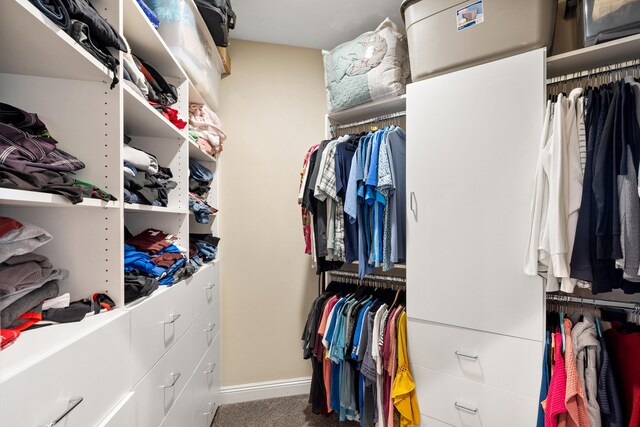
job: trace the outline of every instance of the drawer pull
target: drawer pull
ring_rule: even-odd
[[[181,314],[170,314],[170,316],[172,320],[163,322],[163,324],[172,324],[176,322],[181,316]]]
[[[209,366],[212,368],[209,370],[203,371],[204,374],[209,374],[213,373],[216,367],[216,365],[215,363],[211,363],[207,366]]]
[[[208,326],[208,328],[202,330],[205,332],[212,332],[215,328],[216,324],[214,323],[210,323]]]
[[[213,283],[208,286],[203,287],[203,289],[208,290],[213,290],[216,285],[217,284]]]
[[[477,359],[478,361],[478,355],[469,355],[462,353],[458,351],[455,351],[455,355],[459,357],[460,357],[476,361]]]
[[[463,405],[461,405],[457,402],[455,402],[454,405],[456,408],[456,409],[468,412],[474,414],[475,414],[479,411],[478,410],[477,408],[470,408]]]
[[[209,405],[209,411],[204,413],[203,414],[203,415],[208,416],[213,414],[214,413],[213,409],[214,405],[214,403],[210,402]]]
[[[173,378],[173,380],[171,384],[167,386],[168,385],[164,385],[160,387],[162,388],[170,388],[174,386],[176,386],[175,385],[180,377],[181,377],[181,373],[179,372],[175,373],[170,373],[170,374]]]
[[[69,399],[69,407],[51,423],[45,425],[44,427],[51,427],[56,425],[62,420],[74,409],[83,401],[83,397],[73,397]]]

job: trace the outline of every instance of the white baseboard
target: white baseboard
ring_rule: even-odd
[[[310,389],[311,378],[307,377],[283,380],[262,382],[221,387],[221,404],[231,404],[258,400],[297,395],[308,394]]]

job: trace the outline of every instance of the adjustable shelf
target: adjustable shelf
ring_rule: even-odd
[[[190,212],[181,208],[175,208],[158,206],[139,204],[134,204],[124,203],[124,211],[133,213],[138,212],[156,212],[176,214],[187,214]]]
[[[547,60],[547,78],[551,78],[567,74],[574,73],[630,60],[637,59],[640,57],[640,34],[580,49],[549,57]]]
[[[110,201],[108,202],[97,199],[93,199],[85,198],[81,203],[73,205],[65,196],[48,193],[0,188],[0,205],[4,205],[22,207],[67,207],[71,208],[84,207],[94,207],[112,209],[118,209],[120,206],[119,202]]]
[[[403,96],[388,98],[354,107],[343,111],[328,114],[328,119],[331,125],[338,125],[345,124],[380,116],[390,114],[401,112],[406,110],[406,95],[401,95]]]
[[[125,134],[132,136],[151,137],[184,140],[185,134],[157,111],[143,98],[132,89],[123,83],[124,125]]]
[[[189,158],[202,162],[209,162],[216,163],[217,159],[201,150],[197,144],[189,139]]]
[[[1,73],[26,75],[77,80],[110,82],[113,74],[99,61],[95,58],[27,0],[0,1],[0,27],[6,36],[0,38],[0,51],[5,58],[11,58],[11,60],[1,62],[0,69]]]

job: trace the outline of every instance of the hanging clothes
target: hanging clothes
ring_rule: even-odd
[[[298,195],[298,200],[303,209],[302,217],[305,242],[305,253],[311,254],[318,273],[340,268],[343,263],[358,262],[360,278],[370,274],[376,266],[388,272],[396,263],[405,262],[406,228],[406,135],[400,127],[392,126],[362,135],[349,135],[326,141],[309,149],[304,159]]]

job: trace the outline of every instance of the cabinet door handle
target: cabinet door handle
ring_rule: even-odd
[[[207,412],[203,413],[203,415],[208,416],[208,415],[212,415],[214,413],[213,409],[214,403],[210,402],[209,403],[209,409],[211,409]]]
[[[168,321],[164,321],[163,324],[172,324],[176,322],[181,316],[181,314],[170,314],[170,316],[172,320]]]
[[[208,290],[213,290],[216,285],[217,284],[213,283],[207,286],[203,287],[203,289]]]
[[[83,397],[73,397],[69,399],[69,404],[68,408],[63,411],[54,421],[43,426],[46,427],[51,427],[56,425],[61,421],[73,410],[83,401]]]
[[[462,353],[456,350],[455,353],[456,356],[472,360],[476,361],[477,359],[478,361],[478,355],[470,355]]]
[[[417,221],[418,217],[417,208],[417,199],[414,191],[410,192],[410,209],[412,212],[415,220]],[[414,204],[414,200],[415,202],[415,207]]]
[[[174,386],[176,386],[175,385],[180,377],[181,377],[181,373],[179,372],[175,373],[170,373],[170,374],[173,378],[173,380],[171,384],[167,386],[168,385],[164,385],[160,387],[162,388],[170,388]]]
[[[466,406],[462,405],[460,405],[457,401],[453,403],[455,404],[453,405],[457,408],[456,409],[469,412],[475,414],[479,411],[478,410],[477,408],[470,408]]]
[[[205,332],[210,332],[214,330],[216,325],[215,323],[210,323],[208,326],[208,328],[202,330]]]
[[[215,363],[211,363],[207,366],[209,366],[212,368],[209,370],[203,371],[204,374],[209,374],[213,373],[217,365]]]

